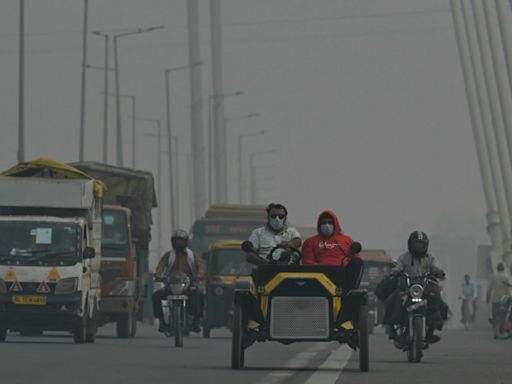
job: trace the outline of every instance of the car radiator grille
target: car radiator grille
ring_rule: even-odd
[[[323,297],[274,297],[271,302],[270,337],[277,339],[325,339],[329,338],[329,304],[327,298]]]

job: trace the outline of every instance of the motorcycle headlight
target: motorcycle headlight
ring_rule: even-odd
[[[183,282],[181,283],[173,283],[169,284],[169,286],[170,290],[173,295],[180,295],[186,290],[187,286],[187,284]]]
[[[412,299],[421,299],[423,295],[424,289],[421,285],[417,284],[415,284],[411,286],[409,290],[409,293]]]
[[[123,280],[111,291],[107,294],[110,296],[132,296],[135,290],[135,285],[134,281],[128,280]]]
[[[55,295],[71,294],[75,292],[77,288],[78,284],[78,279],[77,277],[74,277],[70,278],[66,278],[59,280],[56,286],[55,291]]]
[[[0,294],[7,293],[7,288],[5,283],[3,279],[0,279]]]

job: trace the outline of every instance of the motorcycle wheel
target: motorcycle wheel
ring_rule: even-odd
[[[415,317],[413,324],[414,329],[413,336],[412,348],[414,352],[414,362],[418,363],[421,362],[423,351],[424,339],[423,334],[424,336],[424,329],[423,331],[424,326],[423,317]]]
[[[368,372],[369,368],[369,338],[368,309],[365,305],[360,307],[359,312],[358,330],[359,338],[358,342],[359,346],[359,364],[361,372]]]
[[[244,367],[244,350],[242,342],[243,336],[243,316],[242,305],[239,303],[235,303],[234,310],[233,332],[232,335],[232,360],[231,365],[232,369],[239,369]]]
[[[182,325],[183,307],[179,304],[177,304],[173,306],[173,322],[174,332],[175,346],[178,347],[183,347],[183,330]]]

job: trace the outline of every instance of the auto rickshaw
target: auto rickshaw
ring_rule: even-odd
[[[244,368],[245,362],[245,350],[255,342],[276,341],[285,344],[302,341],[337,341],[359,351],[359,365],[361,371],[366,372],[369,368],[368,311],[366,304],[367,291],[363,289],[355,289],[343,293],[341,284],[343,273],[342,268],[336,266],[264,264],[259,266],[251,276],[250,285],[247,289],[236,289],[234,296],[234,313],[232,343],[232,369]],[[272,260],[272,254],[279,246],[272,250],[267,259]],[[360,250],[360,249],[352,252],[357,254]]]
[[[220,328],[225,327],[231,330],[233,319],[233,294],[235,287],[249,286],[249,276],[252,271],[252,265],[246,262],[246,258],[245,254],[241,249],[242,241],[236,240],[221,240],[211,244],[208,252],[204,254],[206,266],[206,286],[205,309],[203,324],[203,337],[208,338],[212,328]]]
[[[375,326],[381,324],[383,319],[385,310],[384,305],[380,300],[378,300],[374,293],[375,288],[384,277],[384,276],[388,275],[393,265],[393,258],[383,250],[365,250],[360,253],[360,255],[365,265],[363,276],[361,282],[361,286],[368,289],[368,324],[369,333],[372,334]]]

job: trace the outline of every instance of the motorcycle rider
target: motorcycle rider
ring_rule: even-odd
[[[277,203],[271,203],[266,207],[267,219],[267,223],[264,227],[257,228],[252,232],[248,240],[253,245],[250,251],[246,250],[246,256],[247,262],[256,265],[268,264],[270,262],[267,257],[271,250],[278,245],[286,247],[300,248],[302,241],[301,236],[295,227],[288,227],[286,223],[288,212],[284,205]]]
[[[205,274],[203,265],[199,259],[188,247],[189,235],[185,230],[179,229],[172,234],[171,238],[172,250],[168,251],[163,255],[158,264],[154,275],[156,280],[160,281],[166,276],[175,272],[182,272],[187,274],[193,282],[201,283],[204,279]],[[193,317],[192,323],[190,328],[192,332],[200,332],[200,321],[203,310],[203,293],[197,289],[186,292],[188,297],[187,310],[188,314]],[[161,300],[163,300],[171,293],[164,287],[153,293],[152,298],[154,317],[159,320],[159,332],[164,332],[166,329],[166,323],[163,314]]]
[[[391,271],[392,275],[397,276],[402,272],[412,275],[422,275],[431,273],[440,279],[445,279],[445,274],[438,260],[432,255],[428,253],[429,240],[426,234],[420,231],[413,231],[408,238],[408,251],[399,256],[396,267]],[[440,341],[440,337],[434,334],[435,329],[441,330],[444,322],[441,310],[446,308],[446,304],[442,302],[440,292],[439,286],[436,281],[432,281],[425,288],[425,294],[427,298],[426,331],[425,342],[430,344]],[[389,325],[389,338],[394,340],[400,346],[400,340],[393,325],[403,323],[403,311],[400,293],[400,283],[399,286],[385,301],[386,310],[384,315],[383,324]]]
[[[344,234],[338,218],[333,211],[327,210],[318,215],[317,228],[318,234],[307,239],[304,243],[302,249],[302,261],[304,265],[327,265],[342,266],[344,269],[344,274],[342,282],[342,294],[345,295],[352,289],[358,288],[362,276],[363,268],[363,262],[359,255],[350,253],[350,248],[354,241],[350,236]]]
[[[466,324],[473,324],[476,314],[476,299],[477,299],[475,286],[470,277],[469,274],[464,274],[464,282],[461,286],[461,294],[460,299],[462,300],[461,307],[461,323]],[[467,314],[464,307],[468,306]],[[465,317],[469,314],[469,318]]]

